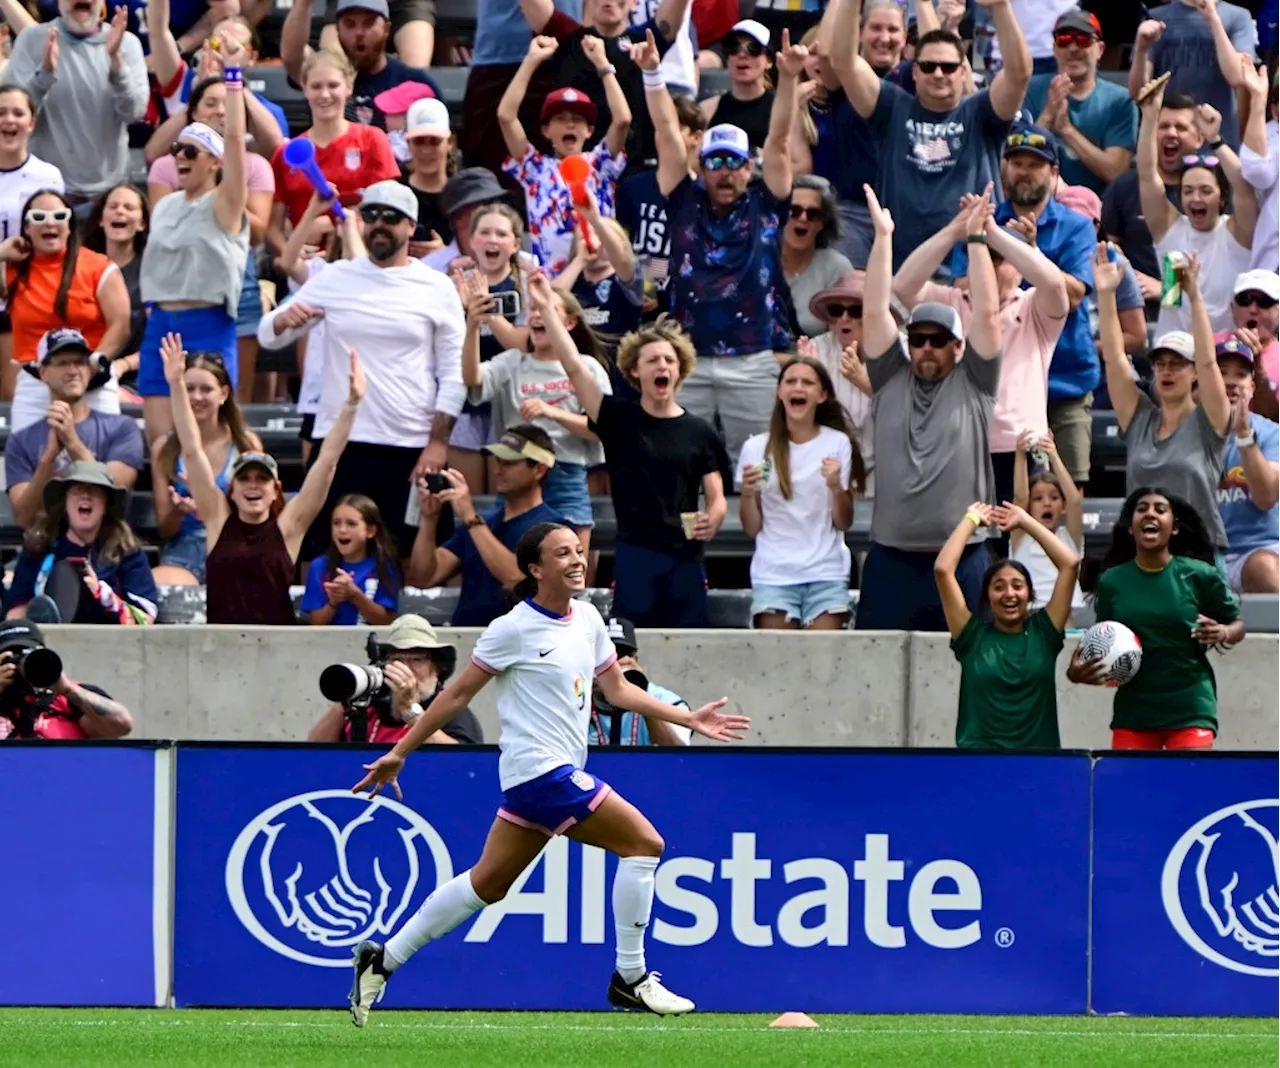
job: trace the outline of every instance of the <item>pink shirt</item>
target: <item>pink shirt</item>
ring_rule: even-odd
[[[1015,451],[1018,437],[1027,429],[1039,436],[1047,434],[1047,391],[1050,362],[1067,318],[1053,319],[1045,316],[1035,304],[1033,288],[1020,291],[1001,311],[1002,339],[1002,364],[994,412],[989,431],[990,450],[993,454]],[[938,302],[956,308],[966,334],[973,314],[968,294],[954,287],[926,283],[918,299],[923,302]]]
[[[275,178],[269,161],[256,153],[250,152],[246,154],[246,169],[247,189],[249,193],[264,193],[275,194]],[[167,154],[157,159],[152,165],[148,174],[148,184],[164,185],[175,191],[179,188],[179,181],[174,158]]]
[[[1273,388],[1275,388],[1280,378],[1280,365],[1280,340],[1273,340],[1262,352],[1261,359],[1264,370]]]

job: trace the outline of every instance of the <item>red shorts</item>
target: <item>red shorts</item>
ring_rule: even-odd
[[[1215,738],[1214,732],[1210,729],[1198,727],[1144,730],[1113,728],[1112,750],[1158,750],[1207,749],[1212,748]]]

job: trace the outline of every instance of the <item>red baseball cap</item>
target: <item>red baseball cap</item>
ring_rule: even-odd
[[[597,122],[598,109],[587,94],[573,88],[562,88],[549,93],[544,100],[541,111],[541,120],[544,124],[557,113],[569,112],[581,115],[591,126]]]

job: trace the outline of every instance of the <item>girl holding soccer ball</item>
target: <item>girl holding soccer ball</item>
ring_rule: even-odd
[[[1097,620],[1121,622],[1136,634],[1142,645],[1142,664],[1135,676],[1116,691],[1112,721],[1113,749],[1211,749],[1217,730],[1215,677],[1207,657],[1208,648],[1234,645],[1243,639],[1245,630],[1236,601],[1215,562],[1214,547],[1203,520],[1187,501],[1162,489],[1142,487],[1130,494],[1123,505],[1094,595]],[[1073,682],[1102,686],[1106,672],[1100,660],[1084,660],[1077,648],[1066,675]]]

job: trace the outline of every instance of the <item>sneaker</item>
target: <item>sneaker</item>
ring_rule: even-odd
[[[660,1016],[681,1015],[694,1011],[696,1005],[690,1000],[675,994],[665,988],[660,981],[660,973],[650,971],[634,984],[627,984],[617,972],[612,975],[607,994],[609,1002],[615,1007],[630,1011],[634,1010],[650,1012]]]
[[[356,947],[353,958],[354,978],[349,998],[354,1026],[362,1027],[366,1024],[372,1005],[382,998],[388,977],[383,968],[383,946],[373,941],[363,941]]]
[[[60,624],[63,620],[59,609],[55,601],[46,594],[38,594],[29,600],[26,607],[26,617],[29,621],[40,624]]]

